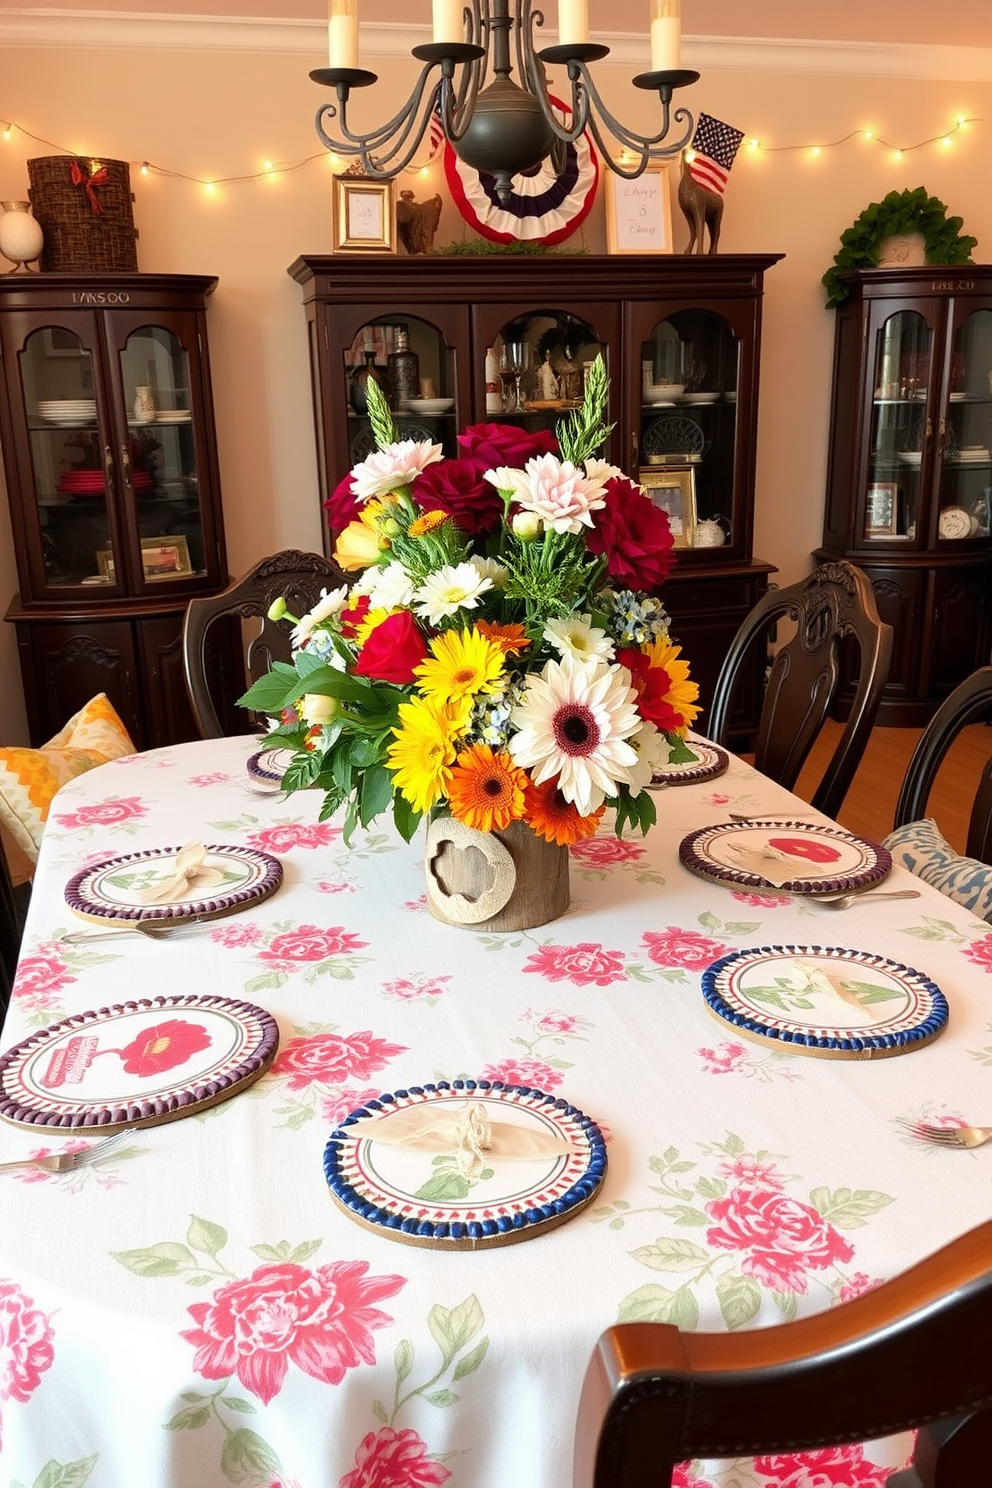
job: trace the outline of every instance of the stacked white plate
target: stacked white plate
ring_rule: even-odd
[[[455,399],[451,397],[439,397],[435,398],[413,398],[408,401],[408,407],[419,413],[431,416],[441,415],[454,407]]]
[[[989,461],[990,455],[988,448],[979,446],[966,446],[958,448],[955,452],[948,452],[948,462],[970,463],[975,462],[983,463]]]
[[[179,423],[191,421],[191,413],[187,410],[161,410],[156,413],[154,421],[158,423]]]
[[[682,397],[680,401],[688,405],[709,405],[717,402],[720,396],[719,392],[687,392]]]
[[[38,402],[38,414],[47,421],[59,424],[76,424],[96,418],[96,404],[94,399],[80,399],[78,400],[43,400]]]

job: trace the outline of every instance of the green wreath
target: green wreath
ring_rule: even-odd
[[[834,266],[823,275],[822,282],[828,291],[827,306],[837,306],[847,297],[850,288],[839,279],[839,271],[878,266],[881,243],[889,237],[921,232],[924,238],[925,262],[929,264],[951,265],[971,262],[971,250],[978,244],[975,237],[960,233],[964,221],[960,216],[948,217],[946,205],[921,186],[901,192],[891,191],[879,202],[871,203],[841,236],[841,247],[834,259]]]

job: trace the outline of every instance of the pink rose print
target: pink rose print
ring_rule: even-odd
[[[69,828],[77,828],[96,825],[113,826],[142,817],[146,814],[147,810],[138,797],[114,799],[82,806],[75,812],[55,815],[59,825]]]
[[[440,996],[446,990],[446,984],[452,980],[451,976],[425,976],[419,976],[416,980],[398,979],[383,983],[383,991],[391,997],[403,1000],[415,1000]]]
[[[516,1059],[511,1057],[494,1064],[486,1066],[481,1073],[483,1078],[502,1081],[508,1084],[520,1085],[545,1091],[560,1084],[563,1074],[540,1061],[527,1058]]]
[[[262,829],[248,835],[248,843],[257,849],[273,853],[285,853],[297,848],[314,849],[330,845],[341,833],[341,829],[328,823],[312,824],[284,824]]]
[[[523,971],[541,975],[550,981],[569,981],[578,986],[593,985],[605,987],[614,982],[627,980],[623,951],[607,951],[598,943],[581,943],[574,946],[545,946],[530,955]]]
[[[755,1469],[763,1478],[762,1488],[883,1488],[892,1470],[891,1466],[881,1467],[865,1459],[861,1444],[832,1447],[799,1454],[791,1453],[778,1456],[763,1456],[755,1459]]]
[[[193,1304],[188,1309],[197,1326],[179,1334],[197,1348],[192,1367],[205,1378],[219,1380],[236,1374],[241,1384],[267,1404],[281,1389],[291,1362],[317,1381],[339,1385],[347,1369],[376,1362],[372,1331],[393,1322],[392,1318],[371,1304],[398,1293],[406,1279],[397,1275],[368,1277],[368,1263],[338,1261],[312,1271],[294,1263],[258,1267],[250,1278],[223,1285],[215,1291],[212,1301]]]
[[[48,1317],[33,1305],[33,1299],[26,1295],[13,1281],[0,1281],[0,1401],[14,1400],[24,1404],[38,1386],[43,1372],[50,1368],[54,1360],[53,1333]]]
[[[690,1464],[686,1463],[675,1464],[672,1476],[672,1488],[716,1488],[709,1480],[690,1475]]]
[[[55,993],[74,982],[75,978],[70,974],[68,965],[53,952],[39,948],[39,953],[24,957],[20,960],[12,990],[13,997],[32,1001],[37,1008],[44,1008],[55,1003]]]
[[[347,1035],[323,1034],[292,1039],[279,1053],[271,1067],[271,1073],[289,1077],[289,1090],[302,1090],[312,1083],[339,1084],[346,1079],[366,1080],[385,1066],[390,1059],[407,1050],[405,1046],[391,1043],[374,1037],[370,1030]]]
[[[575,1032],[580,1023],[579,1017],[553,1009],[543,1014],[537,1015],[528,1010],[521,1015],[524,1022],[533,1020],[534,1028],[545,1036],[554,1034],[565,1035]]]
[[[198,787],[205,787],[226,782],[231,778],[229,773],[219,771],[214,773],[202,774],[187,778],[189,784]]]
[[[375,1433],[370,1432],[363,1439],[356,1452],[356,1466],[340,1480],[339,1488],[440,1488],[452,1474],[444,1465],[429,1458],[425,1443],[415,1430],[409,1429],[397,1430],[385,1425]]]
[[[727,1198],[712,1201],[706,1205],[706,1213],[718,1223],[706,1232],[707,1243],[720,1249],[747,1251],[741,1262],[741,1270],[773,1291],[805,1293],[807,1289],[807,1270],[824,1269],[837,1261],[849,1262],[853,1257],[853,1247],[812,1207],[773,1189],[736,1187]]]
[[[718,1168],[720,1175],[736,1182],[757,1186],[783,1188],[785,1180],[778,1171],[775,1164],[762,1162],[756,1158],[748,1156],[742,1156],[720,1164]]]
[[[718,792],[714,791],[704,798],[710,805],[727,805],[732,799],[730,795],[724,792]]]
[[[856,1272],[846,1283],[842,1284],[838,1290],[838,1301],[847,1302],[867,1293],[883,1283],[881,1278],[871,1278],[864,1272]]]
[[[595,867],[606,867],[641,860],[646,850],[635,842],[608,837],[594,837],[570,845],[569,850],[573,858],[577,859],[580,863]]]
[[[40,1168],[32,1170],[24,1170],[15,1175],[15,1180],[28,1184],[33,1184],[46,1182],[57,1183],[61,1181],[61,1175]],[[65,1153],[84,1150],[92,1144],[79,1138],[62,1143],[61,1151]],[[46,1146],[31,1149],[29,1156],[33,1159],[50,1155],[55,1149]],[[108,1187],[116,1186],[118,1179],[101,1174],[97,1179],[101,1186]]]
[[[728,947],[697,932],[670,926],[663,932],[645,932],[642,938],[650,960],[659,966],[680,967],[691,970],[701,970],[728,953]]]
[[[350,954],[369,944],[341,927],[331,927],[323,930],[313,925],[301,925],[295,930],[284,932],[273,937],[267,948],[259,953],[259,959],[266,962],[280,964],[289,968],[296,964],[319,962],[333,956]]]
[[[707,1047],[700,1047],[695,1051],[705,1062],[705,1072],[716,1075],[739,1072],[747,1062],[747,1052],[742,1044],[725,1040],[719,1046],[719,1050]]]
[[[992,934],[988,934],[964,949],[964,954],[977,965],[987,972],[992,973]]]
[[[335,881],[325,880],[317,883],[316,887],[319,892],[326,894],[334,894],[346,892],[355,892],[355,885],[342,881]]]
[[[319,1104],[322,1117],[334,1125],[338,1124],[353,1111],[365,1106],[368,1102],[379,1098],[383,1092],[378,1086],[364,1089],[352,1088],[342,1089],[335,1094],[327,1097]]]
[[[254,924],[233,922],[219,926],[211,930],[209,938],[213,942],[229,948],[237,948],[256,944],[263,938],[263,933],[260,927]]]
[[[732,891],[732,898],[751,907],[758,908],[775,908],[792,903],[789,895],[756,894],[739,891]]]
[[[425,894],[413,899],[405,901],[403,907],[409,911],[419,913],[428,913],[427,895]]]

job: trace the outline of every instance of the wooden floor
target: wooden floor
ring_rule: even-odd
[[[905,770],[921,729],[876,728],[838,817],[843,826],[875,841],[891,831],[896,801]],[[945,837],[958,852],[964,851],[968,817],[981,771],[992,752],[992,727],[980,723],[965,728],[953,745],[941,769],[927,807],[927,815],[935,819]],[[795,792],[808,800],[843,726],[828,720],[798,781]]]

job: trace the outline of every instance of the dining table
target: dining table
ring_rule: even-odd
[[[530,929],[498,933],[433,917],[425,893],[423,832],[406,844],[385,815],[347,839],[340,817],[321,818],[321,792],[268,789],[248,767],[261,745],[250,735],[167,746],[114,761],[71,780],[54,799],[44,836],[0,1057],[83,1015],[161,1008],[160,1048],[168,1044],[176,1002],[248,1006],[264,1031],[252,1076],[151,1118],[96,1161],[62,1173],[35,1166],[0,1173],[0,1482],[30,1488],[569,1488],[579,1388],[598,1335],[617,1321],[665,1321],[693,1331],[759,1328],[821,1311],[867,1291],[992,1216],[992,1149],[956,1150],[918,1140],[904,1122],[992,1123],[992,926],[896,866],[883,884],[918,896],[828,906],[819,895],[702,871],[680,845],[736,817],[778,823],[785,843],[812,826],[841,830],[734,754],[714,773],[655,790],[657,821],[648,833],[616,837],[609,822],[570,848],[570,905],[562,917]],[[454,1191],[470,1221],[460,1227],[390,1226],[335,1187],[327,1155],[349,1141],[352,1112],[367,1120],[425,1092],[470,1105],[488,1090],[544,1099],[592,1132],[605,1159],[553,1223],[482,1225],[492,1171],[454,1167],[451,1152],[422,1152],[424,1213]],[[192,844],[252,851],[282,868],[276,887],[157,939],[100,921],[77,891],[90,869]],[[875,1051],[789,1042],[774,1031],[801,1002],[787,968],[829,960],[858,975],[843,983],[854,1019],[878,992],[871,968],[884,963],[928,995],[926,1031]],[[682,1488],[794,1488],[881,1483],[907,1457],[906,1437],[813,1453],[684,1466]],[[84,1148],[101,1132],[44,1122],[13,1102],[0,1122],[0,1163]],[[771,951],[786,974],[769,977],[770,1032],[729,1014],[715,973]],[[101,1053],[104,1071],[136,1061],[131,1044]],[[58,1078],[72,1082],[74,1051]]]

